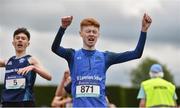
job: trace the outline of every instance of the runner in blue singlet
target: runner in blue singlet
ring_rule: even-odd
[[[30,55],[27,55],[26,53],[26,49],[29,45],[30,38],[30,34],[27,30],[26,28],[19,28],[14,32],[13,39],[13,47],[14,45],[16,55],[12,57],[7,61],[2,59],[0,59],[0,67],[5,67],[5,75],[3,88],[1,98],[3,108],[4,107],[26,107],[35,106],[35,101],[34,97],[33,88],[35,81],[36,77],[36,73],[40,75],[42,77],[48,80],[51,80],[51,75],[44,69],[39,61],[35,58]]]
[[[120,63],[139,58],[141,57],[144,48],[146,37],[146,33],[151,23],[151,18],[146,14],[145,13],[142,22],[142,27],[139,41],[135,49],[136,50],[121,53],[117,53],[106,51],[107,52],[102,52],[95,49],[95,45],[100,34],[99,32],[100,24],[93,18],[87,18],[83,20],[82,21],[80,25],[80,36],[82,37],[83,43],[83,48],[79,49],[80,50],[75,50],[71,48],[65,48],[61,46],[60,45],[62,37],[67,27],[71,24],[73,17],[71,16],[64,17],[61,19],[62,23],[62,24],[58,32],[52,45],[52,51],[59,56],[65,59],[68,63],[69,68],[71,73],[72,87],[71,91],[73,99],[73,107],[107,107],[107,103],[105,97],[105,88],[106,72],[109,67],[114,64]]]

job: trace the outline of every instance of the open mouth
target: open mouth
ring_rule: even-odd
[[[21,44],[17,44],[18,48],[20,48],[24,46]]]
[[[92,42],[96,39],[93,38],[89,38],[88,41]]]

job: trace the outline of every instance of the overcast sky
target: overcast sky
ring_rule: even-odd
[[[27,52],[39,58],[42,63],[51,73],[53,77],[53,81],[49,82],[39,77],[38,76],[36,84],[58,84],[60,81],[64,70],[67,69],[67,64],[65,60],[57,56],[51,52],[51,45],[60,25],[60,18],[67,15],[73,15],[74,17],[73,21],[71,25],[67,30],[65,35],[63,39],[62,45],[66,47],[72,47],[76,49],[81,48],[82,45],[81,40],[78,34],[79,28],[79,23],[83,18],[88,17],[93,17],[97,19],[101,24],[101,36],[99,41],[97,45],[97,49],[103,50],[107,50],[117,52],[123,52],[129,50],[133,50],[135,47],[139,37],[141,27],[141,23],[142,17],[145,12],[149,14],[153,21],[151,26],[148,32],[148,37],[147,39],[142,59],[132,61],[125,63],[120,64],[113,66],[108,70],[107,77],[107,84],[114,84],[126,86],[130,86],[130,79],[129,74],[131,70],[137,66],[144,58],[149,57],[156,59],[167,66],[170,71],[171,71],[175,78],[176,84],[180,85],[180,67],[180,44],[179,46],[180,38],[180,0],[0,0],[0,57],[7,59],[14,54],[14,50],[11,43],[12,39],[12,35],[15,29],[19,27],[26,27],[31,33],[32,37],[30,46],[27,50]],[[4,76],[4,69],[0,69],[1,73],[0,80],[2,83]]]

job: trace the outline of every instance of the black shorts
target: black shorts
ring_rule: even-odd
[[[2,107],[35,107],[35,102],[33,101],[24,101],[20,102],[2,102]]]

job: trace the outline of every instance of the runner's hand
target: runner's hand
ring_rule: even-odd
[[[30,66],[28,66],[21,69],[19,69],[17,73],[21,75],[25,75],[26,74],[34,69],[34,66],[32,65]]]
[[[73,16],[64,16],[66,17],[62,17],[61,20],[62,26],[63,28],[67,28],[71,23],[72,22]]]
[[[151,16],[149,16],[145,13],[143,17],[142,24],[142,30],[143,32],[147,32],[147,31],[151,24],[152,23],[152,19],[149,17]]]

